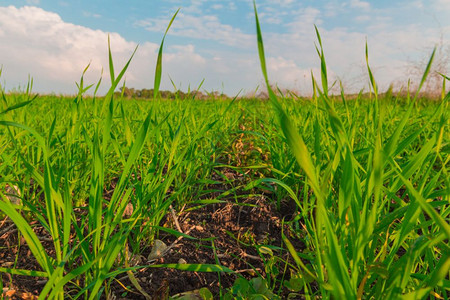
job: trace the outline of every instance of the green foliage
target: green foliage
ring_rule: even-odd
[[[132,273],[142,266],[129,266],[130,255],[139,256],[150,247],[160,231],[193,240],[190,236],[162,226],[171,205],[176,208],[214,204],[258,194],[271,199],[277,208],[290,207],[282,224],[283,232],[277,245],[258,245],[249,232],[247,241],[237,241],[255,248],[264,265],[257,277],[249,279],[239,276],[232,288],[223,290],[221,296],[230,299],[274,299],[285,297],[340,299],[445,298],[450,289],[449,275],[450,199],[448,165],[449,161],[448,108],[449,96],[443,89],[441,102],[432,102],[419,98],[419,91],[403,100],[390,91],[385,95],[380,94],[369,64],[369,46],[365,53],[372,94],[360,94],[351,100],[341,88],[340,98],[330,95],[329,80],[320,32],[316,27],[317,51],[321,67],[320,84],[313,78],[314,97],[310,100],[286,98],[282,93],[275,94],[270,85],[265,58],[263,40],[255,4],[255,16],[259,57],[269,96],[269,103],[251,100],[200,101],[195,92],[167,97],[158,89],[161,78],[163,39],[159,53],[155,79],[155,93],[141,96],[155,101],[124,100],[115,91],[131,61],[131,57],[116,78],[113,59],[109,50],[109,72],[112,84],[105,98],[84,96],[93,85],[84,83],[85,68],[78,84],[79,91],[74,98],[33,95],[31,81],[22,93],[7,94],[1,89],[0,123],[0,211],[14,222],[40,268],[35,270],[1,266],[0,272],[18,275],[46,277],[47,281],[40,298],[95,298],[110,291],[111,284],[119,274],[127,273],[134,286],[139,286]],[[218,264],[151,264],[143,263],[148,269],[169,268],[190,272],[231,273],[235,271]],[[52,252],[48,251],[34,230],[36,223],[49,238]],[[218,171],[222,168],[228,168],[242,175],[243,179],[233,180]],[[204,288],[197,293],[204,299],[212,299],[213,295]],[[420,85],[424,83],[433,61],[433,52]],[[129,96],[124,84],[122,96]],[[95,85],[95,94],[101,81]]]
[[[245,278],[240,277],[236,279],[233,285],[228,292],[224,295],[223,299],[254,299],[252,300],[261,299],[282,299],[273,293],[268,287],[267,281],[261,277],[257,277],[250,280],[246,280]]]
[[[330,98],[325,57],[319,32],[316,27],[318,45],[317,52],[320,58],[322,91],[312,79],[325,115],[317,109],[311,116],[314,127],[315,153],[309,150],[294,122],[270,87],[266,67],[262,37],[255,4],[257,36],[261,65],[271,102],[286,140],[313,193],[304,198],[302,204],[296,201],[306,226],[309,244],[308,248],[316,251],[310,267],[305,265],[288,239],[284,237],[285,244],[297,264],[297,275],[289,281],[288,286],[296,290],[300,289],[301,278],[308,275],[318,283],[321,297],[356,299],[373,297],[395,299],[403,296],[424,297],[432,291],[436,293],[442,292],[442,282],[448,275],[448,255],[440,256],[448,250],[448,214],[449,202],[448,181],[445,177],[448,155],[444,164],[436,164],[442,145],[437,143],[437,136],[449,122],[442,108],[447,106],[448,99],[439,104],[425,126],[440,119],[446,120],[427,132],[427,137],[421,141],[417,140],[423,129],[412,125],[408,136],[402,140],[406,123],[410,120],[410,114],[416,106],[419,91],[425,81],[434,57],[433,52],[417,92],[399,122],[389,118],[388,124],[395,130],[387,129],[385,115],[391,107],[379,100],[377,85],[368,63],[368,48],[366,44],[366,58],[368,71],[375,98],[364,106],[368,121],[356,122],[360,99],[351,103],[345,100],[345,94],[341,94],[346,114],[339,114],[336,110],[336,103]],[[433,284],[428,280],[420,280],[418,275],[428,274],[428,265],[433,265]],[[428,196],[430,191],[442,190],[445,201]],[[329,161],[313,160],[312,156],[322,154],[324,148]],[[393,219],[383,223],[385,216],[397,210],[403,210]],[[426,245],[417,248],[412,245],[424,240],[436,246]],[[407,249],[408,254],[398,256],[401,249]],[[333,142],[323,148],[321,141]],[[305,284],[305,290],[311,291],[311,284]],[[407,160],[398,159],[399,155],[408,156]],[[399,197],[400,188],[406,189]],[[425,222],[430,217],[434,222]],[[418,147],[410,148],[413,143]]]

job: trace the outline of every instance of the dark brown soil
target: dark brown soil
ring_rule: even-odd
[[[229,201],[200,207],[185,207],[181,213],[177,213],[176,219],[183,232],[198,239],[177,238],[161,231],[158,239],[173,247],[164,256],[150,264],[176,264],[183,260],[189,264],[219,264],[234,271],[236,273],[225,274],[193,272],[164,268],[143,268],[133,273],[143,290],[155,299],[165,299],[170,296],[206,287],[219,299],[220,291],[231,287],[239,275],[249,279],[258,275],[266,276],[264,260],[270,257],[261,257],[257,250],[258,245],[269,245],[282,247],[281,232],[289,236],[289,227],[282,228],[282,219],[292,220],[295,205],[283,204],[279,212],[265,194],[245,196],[241,192],[238,203]],[[0,267],[12,267],[16,260],[16,269],[41,270],[31,254],[23,238],[19,241],[18,233],[14,225],[7,218],[0,222]],[[3,284],[3,296],[7,299],[36,299],[46,282],[43,278],[20,276],[1,273]],[[146,299],[132,283],[125,272],[113,281],[109,294],[117,299]],[[242,174],[226,169],[223,173],[228,182],[211,188],[217,190],[224,190],[232,188],[233,183],[243,181]],[[36,222],[34,230],[43,240],[45,248],[52,252],[52,243]],[[145,248],[138,265],[149,265],[148,256],[152,247]],[[165,219],[163,226],[178,230],[170,212]],[[292,236],[290,240],[298,250],[304,249],[304,245]],[[274,250],[275,255],[289,261],[286,251]],[[285,267],[279,263],[280,271]],[[221,193],[215,193],[211,198]],[[281,288],[282,294],[286,292]]]
[[[156,263],[178,263],[180,259],[192,264],[214,264],[218,263],[230,269],[247,278],[251,278],[258,272],[265,275],[263,262],[257,251],[255,246],[248,246],[244,245],[270,244],[276,246],[281,246],[281,220],[278,214],[272,206],[267,204],[264,197],[248,199],[245,204],[251,204],[255,206],[245,206],[226,203],[207,206],[181,215],[180,218],[182,230],[199,239],[195,241],[187,239],[181,239],[171,251]],[[207,287],[213,294],[218,295],[221,288],[231,287],[238,274],[223,274],[209,273],[189,272],[167,269],[148,269],[138,273],[135,277],[142,279],[140,283],[144,290],[154,293],[164,285],[168,286],[170,295]],[[173,236],[160,237],[168,245],[174,242]],[[120,292],[119,285],[116,292]]]

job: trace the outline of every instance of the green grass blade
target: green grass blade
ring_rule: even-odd
[[[319,55],[321,62],[321,76],[323,92],[325,96],[328,96],[328,90],[329,92],[328,84],[328,80],[326,63],[321,38],[319,31],[316,25],[314,25],[315,30],[318,41],[319,42],[320,50],[316,47],[316,49]]]
[[[369,75],[369,79],[371,84],[376,98],[378,97],[378,88],[375,80],[373,74],[369,65],[368,47],[367,39],[366,41],[365,48],[365,54],[366,64]]]
[[[28,246],[39,264],[46,273],[50,276],[54,272],[52,261],[47,255],[43,246],[36,235],[33,230],[24,218],[20,215],[9,201],[2,195],[4,201],[0,201],[0,208],[16,225],[20,233],[22,234],[26,241]]]
[[[287,115],[284,111],[276,96],[270,87],[270,86],[267,74],[264,52],[264,46],[255,1],[254,2],[254,7],[256,26],[258,47],[260,58],[261,67],[268,91],[271,103],[273,104],[277,112],[283,132],[299,164],[305,172],[318,198],[323,199],[321,193],[319,181],[307,147],[304,141],[295,128]]]
[[[444,220],[442,216],[438,214],[434,208],[426,200],[413,186],[411,182],[400,174],[399,175],[400,178],[405,185],[408,190],[411,194],[414,197],[421,207],[423,211],[425,211],[428,215],[443,231],[446,235],[450,241],[450,226],[448,222]]]
[[[7,274],[23,276],[40,277],[46,278],[49,277],[49,274],[45,272],[42,272],[33,270],[15,269],[11,269],[0,267],[0,274],[3,273],[7,273]]]
[[[31,100],[30,100],[18,103],[9,107],[6,109],[0,112],[0,115],[5,114],[9,112],[25,106],[33,102],[37,96],[37,95]]]
[[[180,9],[179,8],[173,16],[167,27],[164,35],[159,49],[158,54],[155,72],[154,85],[154,92],[153,90],[154,101],[158,97],[161,80],[162,72],[162,64],[163,48],[165,39],[168,32]]]
[[[111,85],[113,85],[115,81],[114,67],[111,50],[110,43],[110,36],[108,33],[108,47],[109,69],[110,73]]]
[[[183,271],[200,272],[217,272],[232,273],[234,272],[230,269],[226,267],[218,265],[210,264],[158,264],[156,265],[150,265],[147,267],[156,268],[168,268],[175,269]]]
[[[415,95],[414,99],[417,99],[420,91],[427,78],[431,68],[435,55],[437,49],[435,47],[432,53],[425,69],[422,77],[418,88]]]

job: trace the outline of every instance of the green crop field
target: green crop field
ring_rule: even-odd
[[[33,94],[31,81],[26,90],[14,94],[1,90],[0,123],[0,288],[3,298],[50,299],[344,299],[450,299],[450,218],[448,104],[450,96],[443,87],[441,100],[419,98],[419,89],[400,94],[379,93],[369,65],[369,50],[366,46],[367,68],[371,82],[371,92],[352,97],[330,95],[324,50],[317,31],[317,48],[322,71],[320,83],[313,80],[314,94],[310,99],[286,96],[271,89],[267,75],[263,41],[255,8],[259,57],[270,100],[236,99],[198,100],[193,93],[182,99],[168,100],[157,97],[162,74],[163,38],[155,71],[155,99],[139,100],[125,99],[114,93],[133,56],[118,75],[114,70],[113,58],[109,52],[111,88],[105,97],[85,96],[86,91],[96,94],[99,83],[88,87],[81,76],[78,95],[72,97],[40,96]],[[432,54],[420,86],[425,82],[433,61]],[[443,82],[450,80],[443,74]]]

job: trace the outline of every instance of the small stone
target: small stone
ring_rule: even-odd
[[[21,193],[18,186],[14,185],[13,186],[7,185],[6,186],[6,197],[10,200],[12,204],[17,205],[22,205],[21,197]]]
[[[132,204],[130,203],[128,203],[123,213],[122,217],[130,217],[133,213],[134,209]]]
[[[187,264],[187,261],[185,259],[181,258],[178,260],[178,264]]]
[[[201,226],[197,225],[196,227],[195,225],[195,230],[200,231],[198,232],[203,232],[204,230],[205,229]]]
[[[148,257],[148,261],[153,260],[160,258],[164,252],[168,247],[163,241],[156,239],[152,248],[151,252]]]

